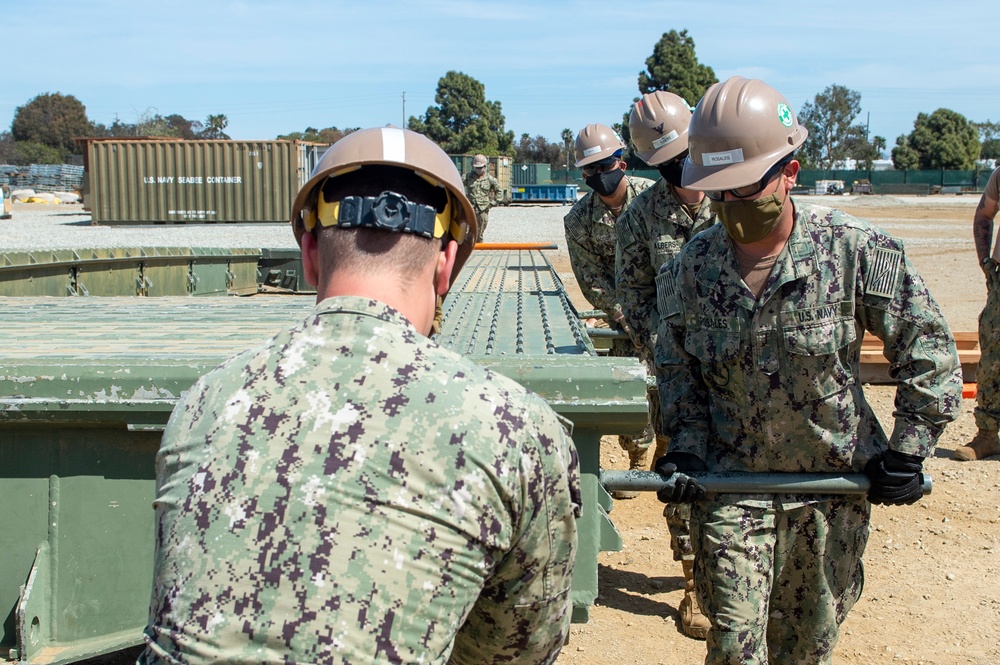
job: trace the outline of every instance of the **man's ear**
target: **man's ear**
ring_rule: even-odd
[[[318,242],[316,237],[313,232],[305,231],[301,237],[301,248],[304,276],[307,283],[315,287],[319,288],[319,273]]]
[[[792,159],[784,166],[783,173],[788,179],[790,185],[794,186],[800,169],[800,164],[796,159]]]
[[[451,239],[444,246],[438,255],[437,262],[435,267],[434,284],[436,294],[442,296],[446,294],[450,287],[452,272],[454,268],[457,255],[458,245],[456,241]]]

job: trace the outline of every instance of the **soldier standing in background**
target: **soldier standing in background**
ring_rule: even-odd
[[[476,215],[478,227],[478,234],[476,242],[483,242],[488,223],[489,210],[499,203],[503,195],[501,186],[498,180],[487,172],[487,158],[482,154],[478,154],[473,157],[472,170],[466,176],[464,182],[465,191],[471,202]]]
[[[653,184],[652,180],[625,175],[626,164],[621,158],[625,146],[619,135],[610,127],[600,124],[589,124],[577,134],[575,146],[575,166],[582,169],[586,184],[593,190],[577,201],[564,219],[568,253],[573,271],[583,295],[592,306],[607,313],[610,327],[619,330],[627,329],[628,324],[617,300],[615,281],[616,223],[636,197]],[[629,456],[631,469],[644,469],[648,467],[646,456],[653,439],[652,427],[647,425],[647,430],[641,437],[619,436],[619,443]],[[610,354],[617,357],[638,357],[640,352],[631,339],[613,339]],[[637,497],[637,492],[618,491],[613,496],[622,499]]]
[[[953,338],[942,313],[897,240],[871,224],[830,208],[802,204],[789,196],[800,168],[792,154],[808,136],[782,95],[762,81],[735,77],[711,87],[695,109],[689,127],[689,151],[682,177],[683,187],[706,191],[720,223],[693,237],[655,279],[660,319],[656,343],[656,367],[666,435],[671,437],[669,452],[656,463],[656,470],[679,481],[658,493],[663,502],[693,501],[691,525],[696,592],[712,624],[707,640],[706,664],[829,663],[844,619],[861,594],[864,578],[861,558],[867,543],[871,504],[910,504],[922,498],[921,469],[946,424],[958,415],[961,397],[961,369]],[[706,498],[704,488],[687,473],[712,472],[866,473],[872,483],[868,496],[717,494]],[[860,351],[865,330],[883,340],[897,384],[894,432],[888,438],[867,402],[859,379]]]
[[[979,263],[985,275],[987,291],[987,300],[979,319],[978,335],[981,354],[976,373],[977,387],[977,405],[975,411],[975,418],[978,430],[976,436],[966,445],[956,448],[953,458],[960,461],[980,460],[1000,453],[1000,373],[1000,274],[997,262],[990,253],[993,241],[994,221],[1000,207],[1000,167],[991,174],[974,216],[973,232]]]
[[[616,283],[619,302],[651,372],[655,333],[659,317],[656,305],[655,278],[661,267],[676,255],[692,236],[714,224],[716,220],[704,192],[681,188],[683,163],[688,153],[688,126],[691,116],[690,107],[684,99],[670,92],[658,91],[645,94],[635,104],[629,116],[629,129],[636,153],[644,162],[660,171],[661,177],[655,185],[640,193],[617,223]],[[698,605],[694,590],[693,571],[694,557],[690,537],[690,504],[668,504],[664,510],[671,536],[671,546],[675,561],[681,561],[685,580],[685,593],[679,608],[682,632],[691,637],[705,640],[710,624]],[[656,437],[655,461],[666,453],[669,440],[663,433],[657,392],[654,386],[650,391],[650,418]]]
[[[436,297],[447,292],[473,248],[476,218],[451,159],[425,136],[389,126],[350,133],[327,151],[294,202],[291,219],[308,282],[317,286],[317,305],[305,319],[200,378],[173,411],[157,457],[156,538],[153,598],[142,663],[366,663],[387,662],[552,663],[567,639],[571,612],[570,589],[580,503],[578,461],[563,421],[536,395],[427,339]]]

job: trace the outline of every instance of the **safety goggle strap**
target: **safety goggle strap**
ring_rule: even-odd
[[[363,227],[395,232],[411,233],[427,238],[441,237],[436,231],[438,213],[433,207],[408,201],[405,196],[389,191],[385,191],[376,197],[348,196],[336,202],[328,203],[320,196],[318,208],[318,221],[323,226],[337,226],[343,228]]]

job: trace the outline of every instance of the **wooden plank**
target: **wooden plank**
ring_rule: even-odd
[[[881,384],[893,383],[888,374],[889,362],[883,354],[883,342],[869,333],[863,338],[860,358],[862,383]],[[975,383],[976,370],[981,354],[977,332],[954,332],[956,344],[963,372],[963,379],[965,383]]]

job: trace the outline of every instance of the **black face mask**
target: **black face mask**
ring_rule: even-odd
[[[601,196],[609,196],[615,192],[625,174],[621,168],[617,168],[612,171],[600,173],[596,173],[586,178],[585,183]]]
[[[671,185],[675,187],[681,187],[681,181],[683,170],[683,160],[677,160],[675,159],[656,167],[662,178]]]

